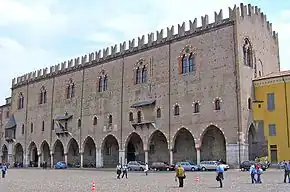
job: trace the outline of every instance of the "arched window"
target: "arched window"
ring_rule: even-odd
[[[103,75],[99,77],[98,87],[98,91],[101,92],[103,92],[107,90],[108,88],[108,76],[107,75]]]
[[[42,131],[44,131],[45,123],[46,122],[42,121]]]
[[[194,104],[194,113],[199,113],[199,103],[197,102],[195,103]]]
[[[133,121],[134,120],[133,113],[131,111],[129,114],[129,121]]]
[[[42,86],[40,91],[39,98],[39,104],[43,104],[46,103],[47,99],[47,97],[46,99],[47,95],[46,90],[44,86]]]
[[[102,79],[103,79],[100,75],[98,85],[98,91],[101,92],[103,91],[103,83]]]
[[[71,98],[75,96],[75,84],[73,82],[71,85]]]
[[[174,115],[176,116],[180,115],[180,109],[178,105],[175,105],[174,108]]]
[[[249,110],[252,109],[252,103],[251,98],[248,98],[248,108]]]
[[[136,77],[135,75],[136,80],[135,78],[135,83],[138,84],[141,82],[141,77],[139,77],[143,75],[141,75],[141,71],[139,67],[136,69],[136,75],[135,73]]]
[[[78,128],[81,128],[81,119],[78,119]]]
[[[33,123],[31,123],[31,128],[30,126],[31,130],[31,133],[33,133],[34,129]]]
[[[21,91],[18,98],[18,109],[23,109],[24,107],[24,97]]]
[[[156,114],[157,118],[161,118],[161,109],[159,107],[156,112]]]
[[[22,126],[22,132],[21,130],[22,136],[25,132],[25,128],[23,123]]]
[[[66,96],[68,100],[70,97],[71,88],[69,84],[67,87],[67,88],[66,92],[67,90]]]
[[[138,111],[137,114],[137,123],[141,123],[142,121],[142,115],[141,111]]]
[[[112,115],[109,115],[109,124],[112,124]]]
[[[195,59],[193,53],[188,54],[190,55],[186,55],[184,54],[182,58],[182,74],[184,74],[192,72],[195,70]]]
[[[220,104],[220,100],[218,99],[216,99],[214,103],[215,105],[215,110],[220,110],[221,108]]]
[[[251,67],[253,67],[253,56],[252,47],[250,42],[249,39],[246,38],[244,41],[243,48],[243,55],[244,65]]]
[[[97,125],[97,121],[98,121],[97,117],[94,117],[93,120],[93,125]]]
[[[108,78],[106,74],[103,79],[103,91],[106,91],[108,86]]]
[[[74,97],[75,95],[75,85],[72,80],[71,78],[69,81],[69,84],[67,86],[66,95],[67,99],[70,99]]]
[[[142,73],[142,83],[146,83],[147,81],[147,70],[146,66],[143,66]]]

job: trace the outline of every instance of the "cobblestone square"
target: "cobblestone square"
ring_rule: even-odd
[[[146,176],[141,172],[130,172],[127,179],[123,179],[117,180],[114,172],[110,171],[75,170],[51,170],[29,169],[9,169],[6,179],[0,179],[0,192],[64,192],[68,191],[81,192],[87,192],[91,191],[92,180],[96,182],[96,192],[169,192],[182,191],[187,192],[198,191],[202,192],[221,191],[237,191],[241,192],[258,191],[284,192],[289,191],[290,184],[286,184],[282,183],[283,176],[283,172],[278,170],[269,170],[265,172],[262,178],[263,184],[251,185],[248,172],[242,172],[235,170],[230,170],[225,173],[225,185],[223,189],[217,188],[218,184],[215,180],[215,172],[187,172],[187,176],[184,189],[179,189],[176,182],[174,180],[174,172],[166,172],[152,173],[148,176]],[[200,181],[196,182],[196,177],[199,177]]]

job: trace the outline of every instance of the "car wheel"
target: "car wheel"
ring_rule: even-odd
[[[245,168],[241,168],[241,171],[245,171]]]
[[[141,166],[140,171],[144,171],[144,170]]]
[[[133,170],[129,167],[128,170],[129,171]]]
[[[192,166],[191,171],[195,171],[195,168],[193,167]]]
[[[157,171],[157,168],[154,168],[154,171]]]
[[[201,168],[202,171],[206,171],[206,168],[204,167]]]
[[[166,168],[166,171],[169,171],[170,169],[171,168]]]

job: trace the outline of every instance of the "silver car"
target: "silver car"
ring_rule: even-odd
[[[203,161],[198,165],[200,170],[202,171],[211,170],[216,170],[218,162],[216,161]],[[229,170],[229,165],[225,164],[221,164],[222,167],[223,165],[225,172],[228,168]]]
[[[128,162],[127,166],[129,171],[143,171],[147,168],[146,167],[145,163],[137,161],[131,161],[129,162]]]

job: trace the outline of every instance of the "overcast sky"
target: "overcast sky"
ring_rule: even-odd
[[[125,40],[130,40],[141,35],[174,25],[197,17],[200,26],[200,16],[208,14],[211,22],[214,18],[213,11],[219,11],[222,7],[224,10],[224,17],[228,17],[228,6],[232,7],[242,1],[230,0],[142,0],[137,1],[129,0],[108,0],[104,1],[96,0],[75,1],[71,0],[0,0],[0,64],[1,68],[0,73],[0,105],[5,103],[5,98],[10,96],[11,79],[13,78],[35,70],[50,66],[69,59],[78,56],[119,43]],[[290,64],[288,61],[287,48],[290,43],[290,37],[288,33],[290,32],[290,1],[285,1],[277,3],[271,0],[260,0],[260,2],[256,1],[243,1],[246,4],[258,5],[267,15],[267,19],[273,23],[273,29],[279,32],[280,51],[281,65],[282,69],[290,69]]]

